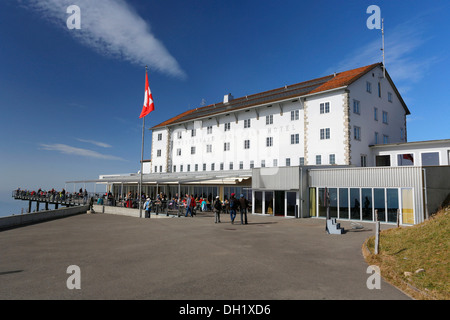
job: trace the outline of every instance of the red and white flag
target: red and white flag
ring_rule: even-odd
[[[152,96],[152,94],[150,90],[148,78],[148,74],[146,71],[146,77],[145,92],[144,103],[143,108],[141,114],[139,118],[142,118],[146,116],[151,112],[154,111],[154,102]]]

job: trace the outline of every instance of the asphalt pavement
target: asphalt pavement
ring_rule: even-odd
[[[390,300],[403,300],[411,298],[381,279],[380,288],[368,289],[367,280],[371,276],[361,250],[364,240],[374,234],[374,224],[364,224],[364,229],[352,229],[349,222],[340,223],[349,231],[342,235],[330,235],[325,232],[325,220],[315,219],[293,219],[278,217],[248,215],[249,224],[241,225],[238,217],[233,225],[228,215],[222,215],[221,222],[216,224],[211,214],[200,214],[193,218],[146,219],[106,214],[83,214],[66,218],[0,232],[0,299],[74,299],[181,300]]]

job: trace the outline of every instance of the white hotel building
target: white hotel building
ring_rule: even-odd
[[[187,193],[212,198],[219,195],[222,200],[232,193],[243,194],[252,202],[252,214],[277,215],[288,217],[326,217],[327,204],[331,217],[343,220],[397,222],[406,225],[419,223],[428,218],[450,194],[450,140],[407,143],[406,117],[410,112],[382,63],[371,65],[260,93],[234,99],[231,94],[225,95],[222,102],[186,111],[152,128],[151,159],[144,161],[143,192],[151,196],[163,191],[170,197]],[[100,176],[98,180],[69,182],[74,184],[90,182],[106,184],[118,199],[130,190],[136,192],[140,174]]]
[[[406,117],[410,113],[388,74],[384,78],[382,65],[378,63],[373,65],[257,94],[235,99],[229,93],[221,103],[187,111],[152,128],[151,173],[170,172],[187,172],[237,170],[265,167],[277,167],[307,165],[341,165],[374,166],[369,145],[403,142],[407,142]]]

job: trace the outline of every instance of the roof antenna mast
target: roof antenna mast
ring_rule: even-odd
[[[385,79],[386,75],[385,57],[385,48],[384,31],[384,18],[382,18],[382,29],[381,27],[382,35],[382,50],[383,66],[383,76]]]

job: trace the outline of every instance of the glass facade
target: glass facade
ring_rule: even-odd
[[[413,188],[319,188],[309,188],[309,217],[327,217],[327,204],[329,207],[330,218],[346,219],[364,221],[377,221],[393,223],[397,223],[397,215],[401,212],[401,224],[414,224],[414,209]]]

